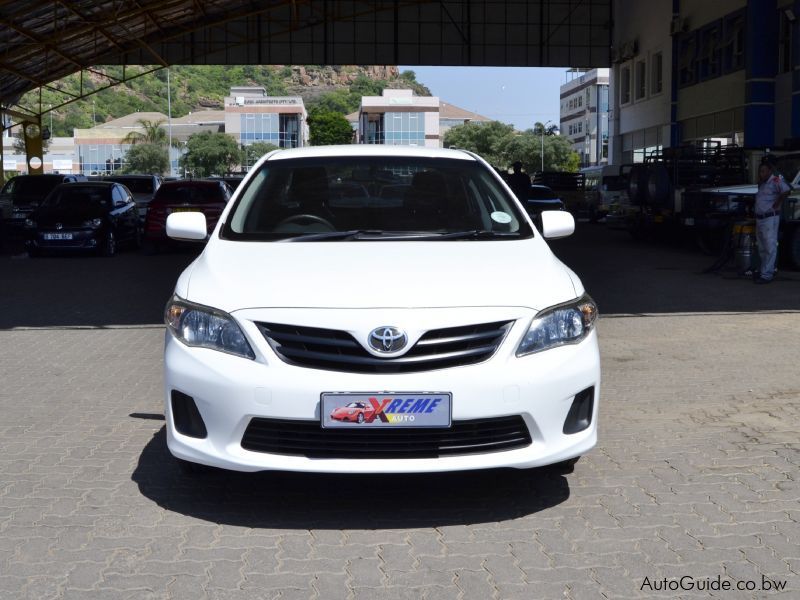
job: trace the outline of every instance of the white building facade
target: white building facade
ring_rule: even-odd
[[[800,77],[792,75],[800,61],[800,0],[674,0],[659,2],[640,2],[636,0],[618,0],[615,4],[610,103],[611,156],[613,163],[641,162],[646,155],[664,148],[689,143],[710,143],[735,144],[753,152],[800,148]]]
[[[268,143],[283,148],[294,148],[308,145],[309,133],[306,110],[302,98],[298,96],[277,97],[268,95],[264,87],[234,87],[224,100],[225,122],[225,132],[234,137],[243,146],[258,142]]]
[[[569,140],[573,149],[581,156],[581,167],[596,166],[608,163],[609,133],[608,125],[609,69],[581,70],[570,69],[567,73],[571,80],[560,87],[560,134]]]
[[[355,142],[368,144],[407,145],[429,147],[440,147],[440,131],[439,118],[440,106],[439,97],[415,96],[411,90],[393,89],[385,89],[381,96],[362,96]]]

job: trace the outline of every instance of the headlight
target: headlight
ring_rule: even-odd
[[[202,347],[220,351],[251,359],[256,358],[242,331],[233,318],[225,312],[211,308],[190,303],[174,296],[167,305],[165,312],[165,323],[176,337],[188,346]]]
[[[82,223],[83,227],[98,228],[102,225],[102,219],[98,218],[93,219],[87,220]]]
[[[542,311],[533,321],[517,350],[516,355],[521,356],[541,351],[558,346],[577,343],[586,337],[592,329],[598,313],[596,304],[587,294],[580,299]]]
[[[34,220],[30,219],[26,219],[25,222],[25,227],[28,228],[36,228],[37,224]]]

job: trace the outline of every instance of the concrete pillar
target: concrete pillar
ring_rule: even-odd
[[[775,122],[775,80],[778,64],[778,33],[777,0],[748,0],[746,11],[745,57],[746,79],[745,85],[744,140],[746,146],[750,148],[766,148],[775,146],[774,134]]]
[[[678,57],[679,35],[672,35],[671,52],[672,59],[671,61],[670,96],[671,100],[670,107],[670,134],[669,143],[663,146],[676,147],[681,144],[680,125],[677,120],[678,106],[678,80],[679,76]],[[672,0],[672,16],[673,22],[680,17],[680,0]]]

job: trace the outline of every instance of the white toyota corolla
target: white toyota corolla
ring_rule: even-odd
[[[543,239],[568,236],[576,226],[569,212],[543,212],[539,232],[510,190],[485,161],[468,151],[357,145],[274,151],[253,167],[222,215],[202,254],[182,273],[166,309],[165,402],[168,450],[188,469],[200,464],[242,471],[277,470],[324,472],[428,472],[506,467],[526,468],[574,461],[596,444],[600,369],[595,323],[598,311],[576,275],[554,256]],[[178,240],[202,240],[208,236],[202,213],[177,212],[167,217],[167,234]]]

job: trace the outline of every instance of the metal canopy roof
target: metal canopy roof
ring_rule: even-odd
[[[0,103],[10,106],[25,92],[94,65],[247,64],[360,64],[537,66],[592,67],[609,65],[611,0],[393,0],[389,1],[321,0],[36,0],[0,0]]]

